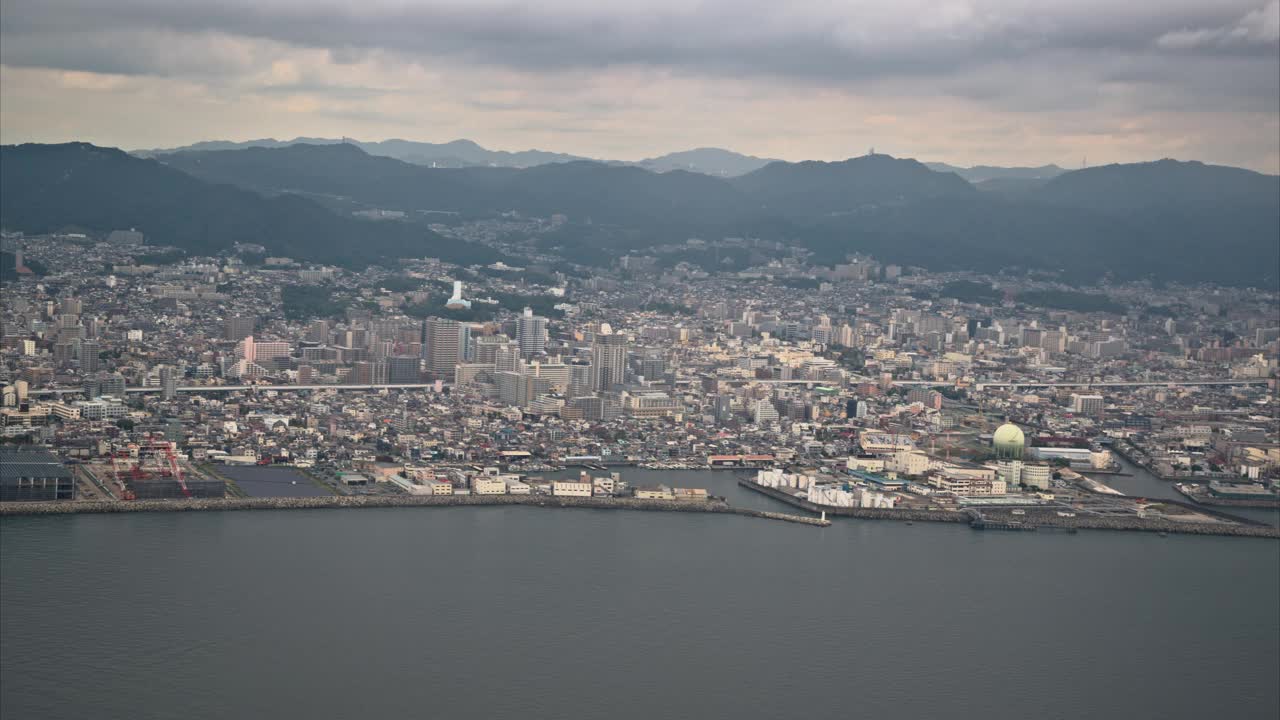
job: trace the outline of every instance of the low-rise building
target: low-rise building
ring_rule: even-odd
[[[575,497],[592,497],[592,482],[557,480],[552,482],[552,494],[556,496]]]

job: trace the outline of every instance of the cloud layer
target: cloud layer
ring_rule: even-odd
[[[465,137],[508,150],[532,146],[598,156],[634,158],[697,145],[719,145],[758,155],[832,159],[862,152],[870,145],[891,153],[966,163],[1107,162],[1174,156],[1280,171],[1280,1],[1120,3],[1094,0],[935,2],[917,0],[764,2],[760,0],[611,3],[552,0],[527,4],[479,0],[445,2],[260,0],[194,4],[148,0],[4,0],[0,8],[0,128],[4,142],[81,138],[129,147],[157,146],[213,138],[343,134],[371,140],[395,136],[436,141]]]

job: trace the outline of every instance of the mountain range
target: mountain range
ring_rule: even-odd
[[[543,164],[580,161],[593,161],[622,166],[632,165],[655,172],[681,170],[723,177],[735,177],[755,171],[777,160],[747,155],[720,148],[707,147],[671,153],[634,162],[591,158],[571,154],[532,150],[513,152],[489,150],[470,140],[462,139],[440,144],[396,139],[371,142],[342,138],[299,137],[285,141],[269,138],[245,141],[206,141],[176,148],[139,150],[132,151],[138,157],[153,157],[188,152],[232,150],[252,148],[281,148],[299,144],[316,145],[351,144],[371,155],[389,157],[410,163],[438,168],[491,167],[525,168]],[[1066,171],[1055,165],[1036,167],[1003,167],[982,165],[968,168],[939,163],[925,163],[930,169],[941,172],[953,172],[974,184],[1005,178],[1033,181],[1049,179]]]
[[[210,183],[156,161],[134,157],[118,149],[98,147],[85,143],[0,146],[0,227],[38,233],[75,229],[98,231],[134,227],[142,229],[154,244],[173,245],[195,253],[215,253],[238,243],[262,244],[272,253],[312,261],[355,266],[413,256],[433,256],[463,262],[493,261],[499,254],[478,246],[457,246],[420,225],[392,223],[373,224],[335,214],[313,201],[288,193],[267,196],[227,184]]]
[[[0,220],[6,228],[39,232],[72,225],[103,230],[134,226],[163,242],[198,249],[239,241],[262,242],[277,252],[310,259],[374,260],[403,254],[468,256],[473,248],[462,242],[445,248],[420,220],[428,210],[482,218],[513,210],[530,216],[568,215],[569,221],[557,232],[536,238],[545,250],[579,262],[607,262],[610,257],[663,242],[734,236],[779,240],[809,248],[821,262],[837,262],[850,252],[868,252],[883,260],[940,269],[1039,268],[1089,283],[1105,275],[1275,286],[1280,265],[1280,178],[1240,169],[1174,161],[1104,166],[1062,173],[1052,178],[1012,178],[1039,183],[1015,193],[983,192],[955,172],[939,172],[915,160],[872,154],[839,162],[771,162],[745,174],[725,178],[677,169],[659,173],[636,167],[577,160],[523,167],[435,168],[370,154],[350,143],[302,144],[279,147],[186,151],[143,159],[85,144],[6,146],[3,158],[4,195]],[[351,211],[370,208],[405,211],[407,222],[368,223],[351,220]]]

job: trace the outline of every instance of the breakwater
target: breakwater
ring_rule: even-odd
[[[1054,511],[1026,511],[1024,516],[1014,516],[1002,511],[979,513],[971,511],[846,508],[822,506],[793,496],[780,490],[759,485],[749,480],[738,480],[740,486],[756,491],[806,511],[853,518],[956,523],[970,523],[977,527],[985,523],[994,524],[1016,523],[1020,526],[1071,529],[1119,530],[1160,533],[1272,538],[1280,539],[1280,529],[1220,513],[1210,513],[1222,518],[1222,522],[1193,523],[1151,518],[1077,515],[1073,517],[1061,517]],[[1161,501],[1173,504],[1184,505],[1175,501]],[[975,523],[975,514],[983,520]]]
[[[831,523],[813,517],[733,507],[720,498],[701,501],[672,501],[628,498],[564,497],[532,495],[446,495],[442,496],[330,496],[308,497],[234,497],[211,499],[109,501],[13,502],[0,503],[0,516],[100,513],[188,512],[213,511],[288,510],[424,507],[495,506],[521,506],[667,512],[690,512],[729,514],[824,527]]]

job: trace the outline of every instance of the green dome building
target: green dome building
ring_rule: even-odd
[[[1022,459],[1025,445],[1025,437],[1023,431],[1012,423],[1007,423],[997,428],[992,437],[992,445],[997,459]]]

